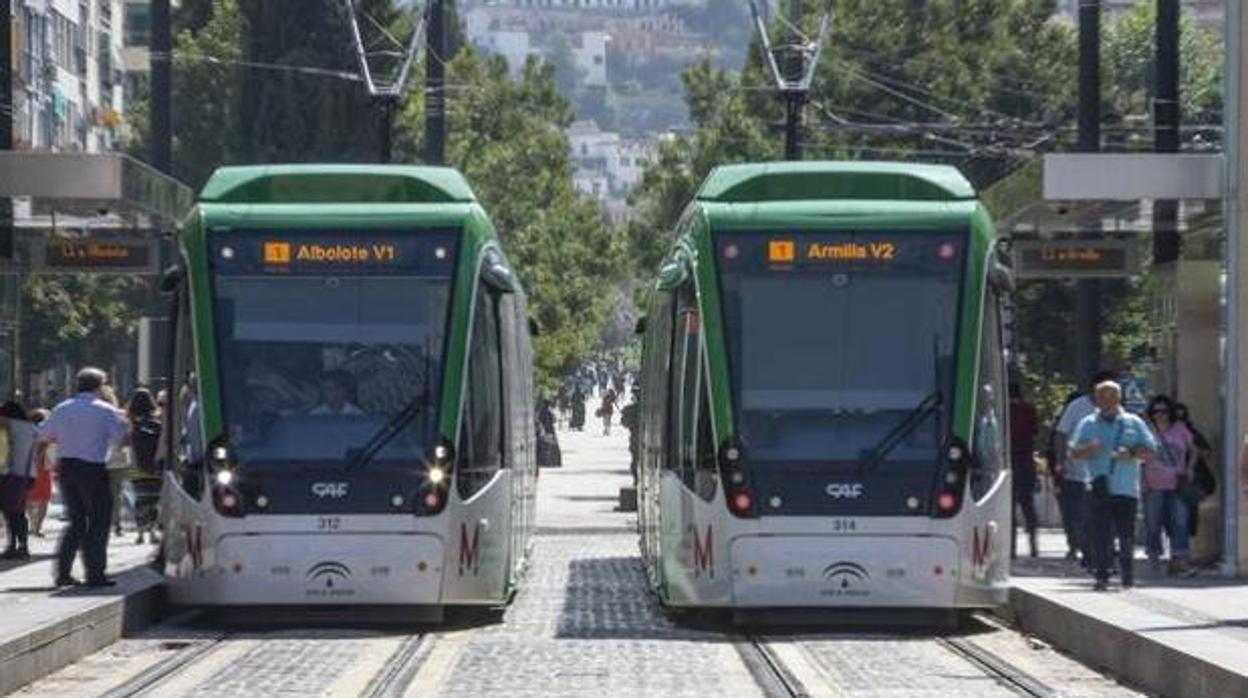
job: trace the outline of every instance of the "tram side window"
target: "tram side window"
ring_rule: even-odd
[[[659,291],[650,320],[646,340],[650,345],[649,362],[645,372],[647,380],[642,392],[641,401],[651,406],[643,409],[645,437],[643,457],[657,468],[659,460],[665,468],[668,463],[666,457],[668,417],[668,399],[671,377],[672,357],[672,325],[673,297],[669,292]]]
[[[502,403],[500,338],[497,297],[483,284],[479,284],[476,295],[470,343],[467,380],[465,385],[464,410],[460,431],[460,463],[457,485],[460,496],[465,498],[471,497],[489,482],[502,465]]]
[[[974,445],[977,466],[971,480],[972,495],[977,501],[986,495],[1007,465],[1006,456],[1006,400],[1004,380],[1004,356],[997,294],[990,290],[985,297],[982,326],[981,355],[977,385]]]
[[[707,453],[714,450],[706,445],[710,440],[701,343],[702,332],[700,315],[693,283],[685,283],[676,292],[676,319],[673,339],[669,407],[669,446],[668,461],[673,469],[678,469],[685,486],[708,500],[714,495],[713,469],[709,471],[704,464]]]
[[[185,285],[177,293],[177,323],[174,350],[173,380],[166,398],[172,405],[170,420],[166,427],[168,436],[176,440],[173,445],[176,456],[173,460],[175,471],[180,476],[183,488],[191,494],[199,494],[202,487],[202,475],[201,468],[205,452],[202,430],[202,412],[194,370],[193,321],[190,312],[189,292]]]

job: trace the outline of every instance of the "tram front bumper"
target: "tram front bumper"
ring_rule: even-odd
[[[443,547],[440,538],[430,534],[390,533],[312,535],[276,534],[225,535],[217,540],[215,548],[202,556],[209,563],[170,583],[170,596],[175,603],[202,605],[432,605],[441,603]]]
[[[943,608],[952,607],[957,597],[959,573],[958,547],[954,539],[934,536],[829,536],[767,535],[737,537],[731,544],[732,586],[735,606],[765,608],[792,607],[890,607]]]

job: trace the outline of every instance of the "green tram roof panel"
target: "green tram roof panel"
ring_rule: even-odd
[[[199,195],[200,202],[251,204],[314,203],[329,204],[364,203],[462,203],[475,202],[476,198],[464,177],[452,168],[397,165],[268,165],[261,166],[223,167],[215,171]]]
[[[697,194],[697,200],[730,203],[818,200],[873,200],[958,201],[975,199],[975,190],[956,168],[948,166],[885,162],[841,161],[813,161],[731,165],[717,167],[710,173]]]

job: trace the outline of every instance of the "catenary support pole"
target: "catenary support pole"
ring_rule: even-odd
[[[3,18],[4,26],[0,38],[0,150],[12,150],[14,146],[13,134],[14,128],[14,88],[12,59],[13,49],[11,44],[12,0],[0,0],[0,18]],[[12,200],[7,197],[0,197],[0,259],[10,259],[14,257],[15,237]]]
[[[151,72],[151,137],[150,152],[151,164],[161,172],[172,175],[172,23],[170,0],[151,0],[150,68]]]
[[[1078,151],[1091,153],[1100,151],[1100,87],[1100,0],[1081,0],[1079,8],[1078,121]],[[1077,281],[1076,318],[1076,374],[1080,383],[1087,380],[1099,368],[1101,349],[1101,284],[1096,278]]]
[[[782,94],[785,105],[785,160],[802,160],[801,142],[802,122],[802,112],[807,96],[807,90],[790,88],[784,90]],[[788,58],[787,75],[789,80],[796,82],[801,80],[805,72],[805,54],[796,43]],[[803,24],[804,0],[789,0],[788,20],[792,27],[801,28]]]
[[[427,25],[426,52],[426,80],[425,109],[426,113],[425,154],[425,163],[431,165],[445,165],[446,114],[445,90],[446,28],[444,0],[431,0]]]
[[[1154,132],[1154,151],[1160,153],[1177,153],[1179,149],[1179,133],[1181,113],[1179,100],[1180,76],[1179,36],[1180,32],[1180,0],[1156,0],[1156,21],[1155,80],[1153,106]],[[1178,202],[1174,200],[1158,200],[1154,202],[1153,223],[1153,264],[1161,264],[1178,261],[1182,242],[1178,227]]]
[[[1248,63],[1244,42],[1248,34],[1248,15],[1241,2],[1229,2],[1226,7],[1225,43],[1226,47],[1225,96],[1225,143],[1224,218],[1226,226],[1226,343],[1223,363],[1226,379],[1223,433],[1223,465],[1218,484],[1222,515],[1223,573],[1236,576],[1242,569],[1241,562],[1248,553],[1248,494],[1243,491],[1248,480],[1241,462],[1245,437],[1248,433],[1248,383],[1242,373],[1248,341],[1245,313],[1248,308],[1248,255],[1244,254],[1243,235],[1248,232],[1248,159],[1245,155],[1248,141]]]

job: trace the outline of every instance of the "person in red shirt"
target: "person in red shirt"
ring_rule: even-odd
[[[1025,529],[1027,533],[1031,557],[1037,557],[1039,553],[1037,529],[1038,521],[1035,503],[1035,491],[1037,480],[1034,462],[1034,448],[1038,425],[1036,408],[1022,397],[1021,385],[1012,382],[1009,386],[1009,421],[1014,504],[1016,508],[1012,517],[1011,555],[1016,557],[1017,522],[1016,510],[1021,510]]]

